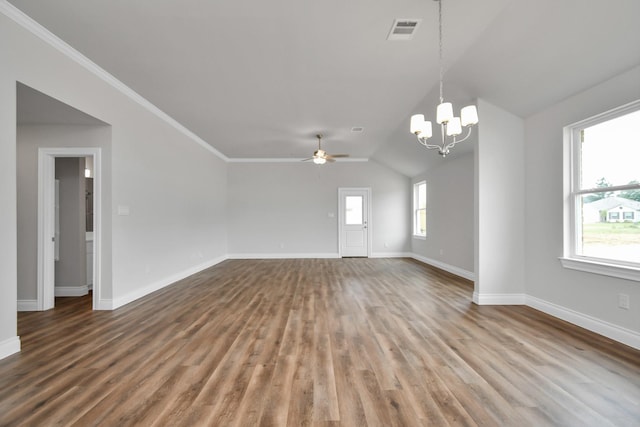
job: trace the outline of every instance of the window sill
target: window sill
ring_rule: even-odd
[[[640,268],[618,265],[592,260],[585,260],[581,259],[560,257],[561,264],[565,268],[603,275],[613,277],[640,282]]]
[[[411,236],[415,239],[422,240],[426,240],[426,235],[413,235]]]

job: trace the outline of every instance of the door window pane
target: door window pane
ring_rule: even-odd
[[[346,196],[345,201],[345,225],[363,225],[363,196]]]

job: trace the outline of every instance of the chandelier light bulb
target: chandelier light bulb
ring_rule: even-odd
[[[462,134],[461,119],[458,117],[453,117],[447,124],[446,128],[446,132],[447,136],[456,136]]]
[[[447,102],[438,105],[437,109],[436,118],[436,122],[439,124],[447,123],[454,117],[453,112],[453,107],[451,103]]]
[[[410,132],[414,134],[418,135],[422,132],[424,123],[425,123],[425,119],[423,114],[416,114],[411,117],[410,126]]]
[[[431,121],[423,121],[423,126],[420,135],[421,138],[427,139],[432,137],[432,125]]]
[[[477,109],[475,105],[470,105],[465,107],[461,111],[461,125],[464,126],[474,125],[478,123],[478,116]]]

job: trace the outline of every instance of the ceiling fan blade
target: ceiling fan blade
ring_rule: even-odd
[[[325,160],[328,162],[332,163],[336,161],[336,160],[329,156],[325,157]]]
[[[335,158],[344,158],[349,157],[349,154],[331,154],[330,157]]]
[[[300,161],[307,162],[305,161],[310,161],[314,159],[314,157],[310,157],[310,158],[303,159]]]

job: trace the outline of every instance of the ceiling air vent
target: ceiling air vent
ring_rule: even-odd
[[[396,19],[386,40],[411,40],[413,37],[422,20],[420,19]]]

